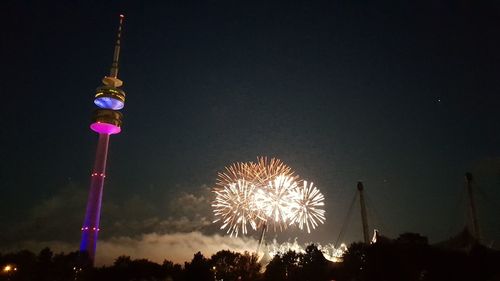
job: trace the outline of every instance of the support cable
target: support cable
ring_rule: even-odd
[[[391,229],[383,222],[382,217],[378,211],[375,207],[375,205],[371,199],[371,198],[366,192],[365,195],[368,212],[372,215],[373,220],[372,224],[372,228],[375,229],[375,220],[382,229],[384,233],[386,232],[391,233],[392,229]]]
[[[355,203],[357,202],[358,192],[356,191],[354,196],[352,200],[346,216],[341,227],[340,233],[339,234],[335,242],[334,246],[336,249],[339,245],[340,240],[342,239],[344,235],[348,225],[349,224],[351,215],[354,208]]]

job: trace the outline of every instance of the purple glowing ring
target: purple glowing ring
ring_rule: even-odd
[[[121,128],[115,125],[107,123],[96,122],[91,124],[90,127],[93,131],[98,133],[101,134],[108,134],[112,135],[113,134],[117,134],[121,132]]]

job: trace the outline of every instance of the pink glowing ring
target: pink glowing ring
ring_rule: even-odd
[[[117,134],[121,132],[121,128],[115,125],[107,123],[96,122],[91,124],[90,127],[93,131],[98,133],[101,134],[108,134],[112,135],[113,134]]]

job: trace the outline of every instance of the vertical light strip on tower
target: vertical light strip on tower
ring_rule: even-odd
[[[95,110],[92,116],[92,123],[90,127],[93,131],[99,134],[99,137],[96,152],[96,157],[91,177],[90,188],[84,222],[81,229],[82,235],[80,250],[88,253],[89,257],[93,263],[95,259],[96,247],[99,229],[99,225],[103,190],[106,168],[107,155],[110,135],[120,133],[121,129],[123,114],[117,110],[124,108],[125,96],[125,92],[119,88],[124,83],[118,77],[120,47],[121,43],[121,35],[124,17],[120,15],[118,32],[114,52],[113,60],[109,76],[105,76],[102,80],[104,85],[97,88],[95,96],[94,102],[99,108]]]

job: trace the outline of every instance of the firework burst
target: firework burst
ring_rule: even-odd
[[[222,188],[224,188],[239,181],[240,180],[244,180],[253,184],[257,168],[255,163],[251,162],[238,162],[226,167],[224,172],[219,172],[217,180],[216,185]]]
[[[324,195],[316,188],[312,182],[309,185],[307,181],[303,181],[303,185],[299,188],[296,188],[292,195],[294,195],[292,207],[290,209],[290,224],[297,223],[300,229],[302,230],[305,224],[308,233],[310,233],[310,228],[315,229],[320,223],[324,223],[325,219],[325,211],[319,208],[324,206]]]
[[[314,185],[301,180],[294,173],[292,169],[280,160],[275,158],[258,157],[256,162],[239,162],[226,167],[224,172],[219,172],[216,184],[212,191],[217,195],[212,205],[215,217],[214,222],[222,222],[221,229],[227,229],[228,234],[236,236],[240,233],[247,234],[247,224],[254,230],[263,225],[265,230],[268,224],[273,223],[275,232],[278,228],[281,231],[291,225],[297,224],[301,230],[305,227],[309,233],[325,220],[325,212],[322,208],[324,204],[324,197]]]
[[[221,229],[227,228],[227,234],[238,236],[240,229],[242,234],[247,234],[247,223],[256,231],[258,225],[265,219],[260,214],[260,209],[256,206],[254,198],[255,191],[254,193],[255,186],[251,183],[243,179],[239,179],[236,183],[232,183],[220,190],[215,190],[216,198],[212,205],[216,218],[213,222],[222,221]]]
[[[298,179],[298,176],[294,176],[294,173],[292,169],[279,159],[275,158],[271,158],[269,161],[267,157],[258,157],[257,162],[254,167],[254,176],[256,181],[260,183],[260,185],[264,186],[268,185],[271,181],[275,180],[279,176],[283,176],[290,177],[294,179]]]
[[[266,216],[274,225],[275,230],[277,227],[281,230],[287,227],[290,216],[292,206],[294,202],[295,195],[295,191],[297,184],[293,177],[283,175],[279,175],[273,180],[269,181],[268,185],[257,190],[255,197],[256,205]]]

